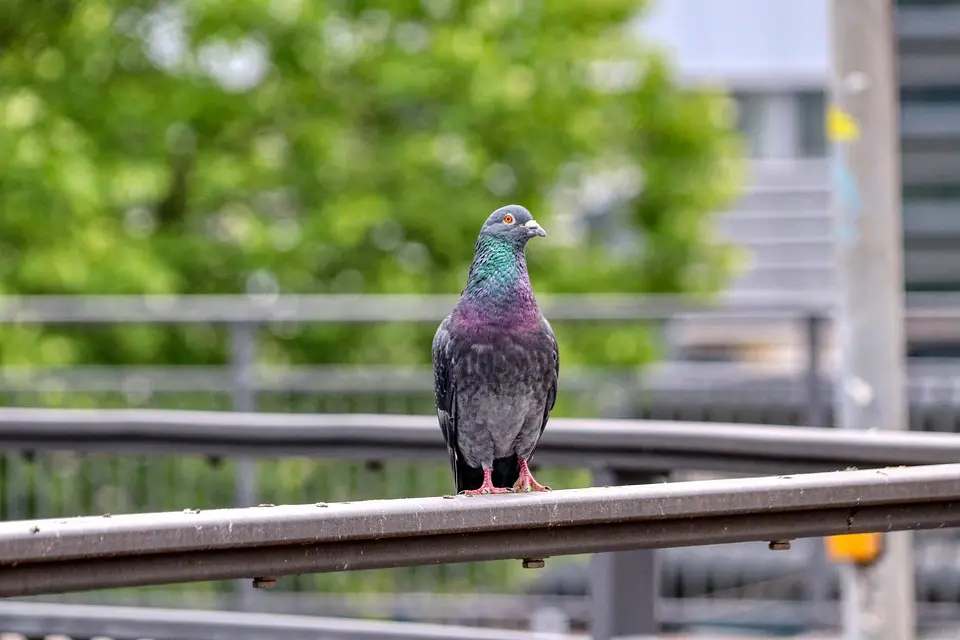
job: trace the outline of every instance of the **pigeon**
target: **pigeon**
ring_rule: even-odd
[[[480,230],[467,282],[453,311],[439,324],[432,345],[437,416],[450,459],[457,493],[471,495],[550,490],[536,481],[528,467],[556,401],[560,354],[554,332],[537,305],[528,274],[524,250],[530,238],[547,236],[525,207],[510,204],[492,212]]]

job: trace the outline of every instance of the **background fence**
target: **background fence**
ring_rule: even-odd
[[[319,322],[436,322],[449,307],[450,299],[366,298],[279,298],[55,300],[6,300],[0,303],[0,317],[12,332],[40,322],[64,332],[98,332],[108,325],[191,324],[204,326],[228,348],[226,362],[185,367],[119,367],[104,365],[49,369],[5,369],[0,377],[0,402],[11,407],[117,407],[272,411],[285,412],[430,414],[433,410],[429,367],[271,364],[259,346]],[[687,301],[592,297],[543,300],[543,307],[559,332],[566,322],[644,323],[660,335],[668,361],[648,368],[616,370],[563,366],[559,414],[822,426],[831,424],[830,309],[824,301],[726,301],[705,310]],[[9,450],[2,456],[0,514],[4,519],[251,505],[435,495],[451,491],[450,473],[443,462],[317,460],[308,458],[258,459],[188,454],[113,455],[72,451],[39,452]],[[283,581],[274,593],[239,591],[230,583],[125,590],[67,597],[72,601],[218,607],[525,627],[552,616],[581,627],[589,616],[584,560],[553,561],[545,572],[523,571],[517,564],[499,562],[300,577]],[[750,563],[737,563],[738,554],[757,556],[757,545],[661,552],[660,617],[669,624],[749,622],[770,628],[769,605],[775,601],[784,608],[783,629],[835,622],[836,579],[816,540]],[[960,403],[960,364],[947,359],[914,358],[908,369],[912,429],[956,432]],[[918,579],[924,620],[960,619],[960,547],[952,533],[919,534]],[[735,353],[724,362],[683,361],[678,336],[721,332],[724,325],[775,328],[792,347],[784,358],[759,362]],[[960,339],[960,314],[952,307],[913,297],[907,316],[912,351],[930,353],[930,346]],[[541,478],[555,488],[587,486],[598,469],[548,467]],[[693,471],[674,473],[677,479],[717,475]],[[456,593],[471,593],[470,605],[458,606]],[[434,608],[440,592],[446,606]]]

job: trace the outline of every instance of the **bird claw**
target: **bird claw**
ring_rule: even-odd
[[[514,492],[551,491],[550,487],[543,485],[536,481],[529,469],[528,463],[524,460],[521,460],[519,477],[513,488]]]
[[[519,482],[514,485],[513,492],[531,492],[552,491],[549,486],[542,485],[535,480],[531,479],[526,482]]]

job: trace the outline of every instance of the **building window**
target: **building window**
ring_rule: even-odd
[[[821,91],[779,93],[734,93],[732,97],[737,105],[737,126],[747,142],[747,152],[752,159],[823,158],[829,153],[825,133],[825,93]]]
[[[808,158],[813,157],[825,157],[828,152],[825,130],[826,97],[823,91],[797,93],[799,121],[798,149],[800,157]]]
[[[764,150],[765,115],[764,96],[760,94],[740,93],[734,93],[731,97],[735,102],[737,109],[737,126],[747,145],[748,155],[753,158],[762,157]]]

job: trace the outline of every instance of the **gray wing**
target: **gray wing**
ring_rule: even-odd
[[[434,337],[432,345],[432,352],[435,388],[435,401],[439,424],[450,458],[451,465],[456,477],[457,437],[456,386],[453,376],[454,364],[452,352],[452,337],[450,331],[451,320],[449,315],[440,324]]]
[[[550,358],[548,368],[545,373],[545,377],[547,381],[547,394],[544,412],[540,428],[540,438],[539,436],[537,442],[538,444],[549,419],[550,413],[553,409],[555,405],[557,393],[559,373],[559,350],[555,335],[550,324],[545,317],[543,318],[544,332],[550,346]]]

